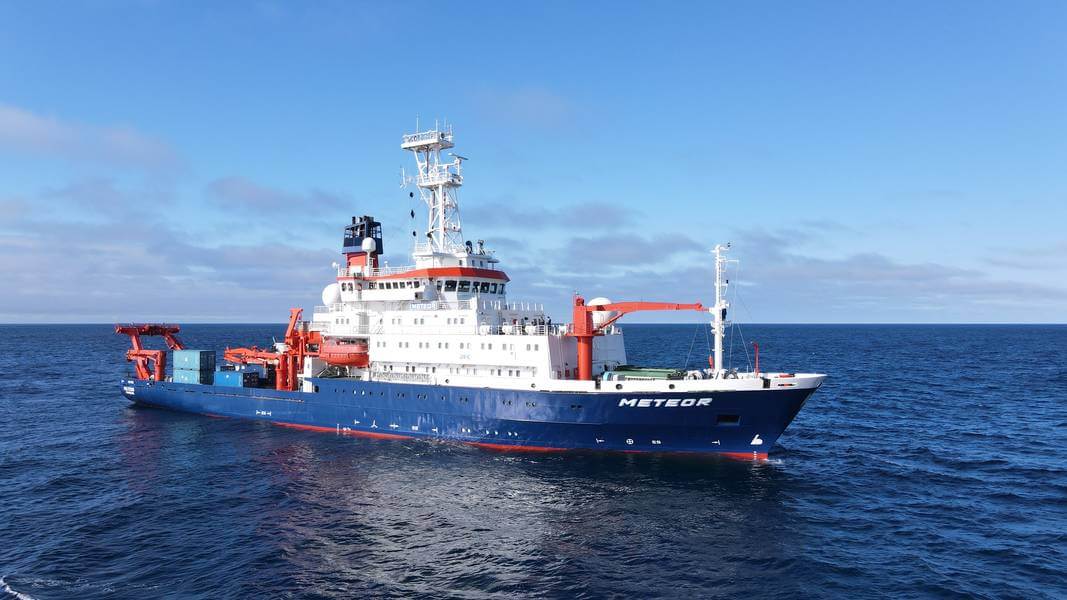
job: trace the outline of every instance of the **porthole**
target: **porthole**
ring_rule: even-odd
[[[615,389],[620,390],[623,388],[622,384],[616,384],[615,387]]]

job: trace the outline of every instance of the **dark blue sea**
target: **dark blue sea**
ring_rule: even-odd
[[[585,453],[547,454],[503,453],[444,443],[371,440],[289,429],[266,424],[131,407],[118,392],[127,342],[103,326],[0,326],[0,598],[338,598],[342,597],[721,598],[867,598],[872,597],[1067,598],[1067,326],[748,326],[744,341],[759,341],[763,368],[825,372],[831,376],[805,407],[765,463],[691,457]],[[665,365],[706,361],[706,334],[695,326],[625,326],[631,362]],[[269,343],[282,326],[185,326],[182,337],[190,348]],[[734,336],[733,363],[745,366],[745,346]]]

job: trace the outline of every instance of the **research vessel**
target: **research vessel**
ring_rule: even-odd
[[[495,252],[483,241],[463,238],[457,191],[464,184],[463,157],[447,151],[455,145],[451,126],[402,136],[401,148],[414,154],[417,172],[404,178],[428,209],[427,230],[414,242],[409,266],[391,267],[381,263],[384,246],[381,223],[370,216],[356,216],[345,226],[336,274],[322,292],[323,303],[305,320],[301,309],[291,309],[284,340],[265,347],[226,348],[218,365],[215,351],[184,348],[177,324],[119,324],[115,333],[129,335],[132,347],[126,354],[134,369],[120,382],[123,395],[134,403],[201,414],[259,420],[346,435],[455,441],[504,450],[586,450],[717,453],[744,459],[763,459],[825,376],[817,373],[761,372],[758,357],[752,371],[733,370],[724,365],[723,342],[728,313],[727,244],[713,248],[713,304],[572,298],[569,323],[555,323],[541,305],[509,299],[510,281]],[[708,315],[714,348],[705,369],[654,368],[629,365],[618,318],[636,311],[698,311]],[[168,350],[146,349],[143,337],[162,335]]]

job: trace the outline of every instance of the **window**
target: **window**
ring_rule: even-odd
[[[456,291],[457,285],[456,280],[446,280],[445,283],[444,291],[451,292]]]
[[[497,293],[497,288],[499,286],[495,283],[491,283],[490,286],[490,293],[494,294]]]
[[[480,285],[480,289],[481,293],[489,293],[489,290],[490,286],[489,282],[481,282]]]
[[[529,351],[531,350],[531,346],[530,344],[526,344],[526,350]]]
[[[470,292],[470,288],[471,282],[463,280],[465,281],[459,281],[458,292],[463,293]]]
[[[505,284],[503,283],[501,283],[499,288],[499,292],[500,294],[504,294],[505,290]]]
[[[413,284],[414,288],[418,289],[421,285],[421,282],[417,280],[413,282]]]
[[[443,287],[443,282],[440,280],[439,279],[436,283],[436,289],[439,291],[441,291]]]

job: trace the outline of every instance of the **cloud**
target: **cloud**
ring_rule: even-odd
[[[0,201],[0,222],[8,221],[13,222],[29,214],[31,207],[28,203],[20,199],[4,199]]]
[[[483,88],[475,92],[475,102],[484,114],[512,124],[519,123],[542,127],[546,126],[555,127],[567,123],[574,114],[574,107],[571,102],[561,95],[545,87],[536,85],[527,85],[511,89],[493,88]]]
[[[771,232],[751,229],[738,232],[735,250],[742,263],[742,278],[753,283],[746,295],[766,309],[780,304],[775,313],[789,306],[820,317],[812,320],[857,322],[912,320],[950,322],[975,320],[1030,322],[1036,320],[1064,320],[1062,307],[1067,299],[1067,288],[998,279],[982,271],[930,262],[914,263],[899,262],[879,253],[857,253],[835,258],[820,258],[803,253],[798,246],[814,236],[810,231],[794,230]]]
[[[131,191],[104,180],[77,183],[46,192],[8,219],[0,221],[0,276],[5,282],[5,294],[0,295],[0,321],[97,321],[170,319],[200,321],[282,321],[293,302],[310,309],[317,301],[318,292],[331,276],[336,250],[270,242],[241,244],[232,242],[217,244],[192,237],[194,232],[179,230],[147,213],[130,220],[125,212],[140,203],[142,192]],[[79,198],[88,198],[90,207],[95,204],[112,208],[94,211],[91,220],[65,210]],[[59,207],[45,200],[64,203]]]
[[[0,150],[14,153],[82,161],[101,162],[115,165],[149,169],[173,168],[179,161],[176,152],[167,144],[127,126],[111,126],[103,127],[64,121],[55,117],[39,115],[25,109],[0,103]]]
[[[629,208],[604,202],[594,201],[574,203],[557,208],[522,208],[513,203],[497,202],[476,205],[469,218],[464,218],[466,223],[497,228],[512,228],[526,230],[531,228],[576,229],[586,230],[593,229],[612,229],[629,225],[635,221],[639,213]]]
[[[981,271],[932,262],[906,263],[875,253],[854,253],[832,258],[815,257],[803,249],[819,239],[820,225],[782,230],[743,229],[735,232],[732,257],[741,261],[728,272],[733,314],[741,322],[1062,322],[1067,319],[1067,288],[997,278]],[[516,264],[505,256],[502,265],[512,278],[511,295],[543,303],[556,318],[567,318],[570,294],[577,291],[587,297],[604,295],[615,300],[644,300],[712,303],[713,263],[704,246],[684,236],[666,235],[647,237],[622,235],[573,238],[560,251],[541,253],[538,261]],[[703,318],[695,313],[644,313],[627,318],[631,322],[691,321]],[[678,249],[672,261],[665,255],[673,246]]]
[[[251,209],[297,209],[321,207],[338,207],[345,204],[344,199],[337,195],[317,190],[301,194],[281,190],[262,185],[242,177],[230,176],[212,181],[206,188],[207,194],[215,200],[217,204],[228,207],[237,207]]]
[[[552,254],[560,258],[560,266],[571,270],[612,266],[628,266],[661,263],[677,254],[708,251],[705,246],[682,234],[659,234],[649,237],[631,234],[607,234],[594,237],[575,237],[568,240],[562,248]]]
[[[987,262],[995,266],[1028,271],[1063,270],[1067,269],[1067,239],[1052,244],[1036,247],[1028,247],[992,248],[994,254],[986,258]]]

